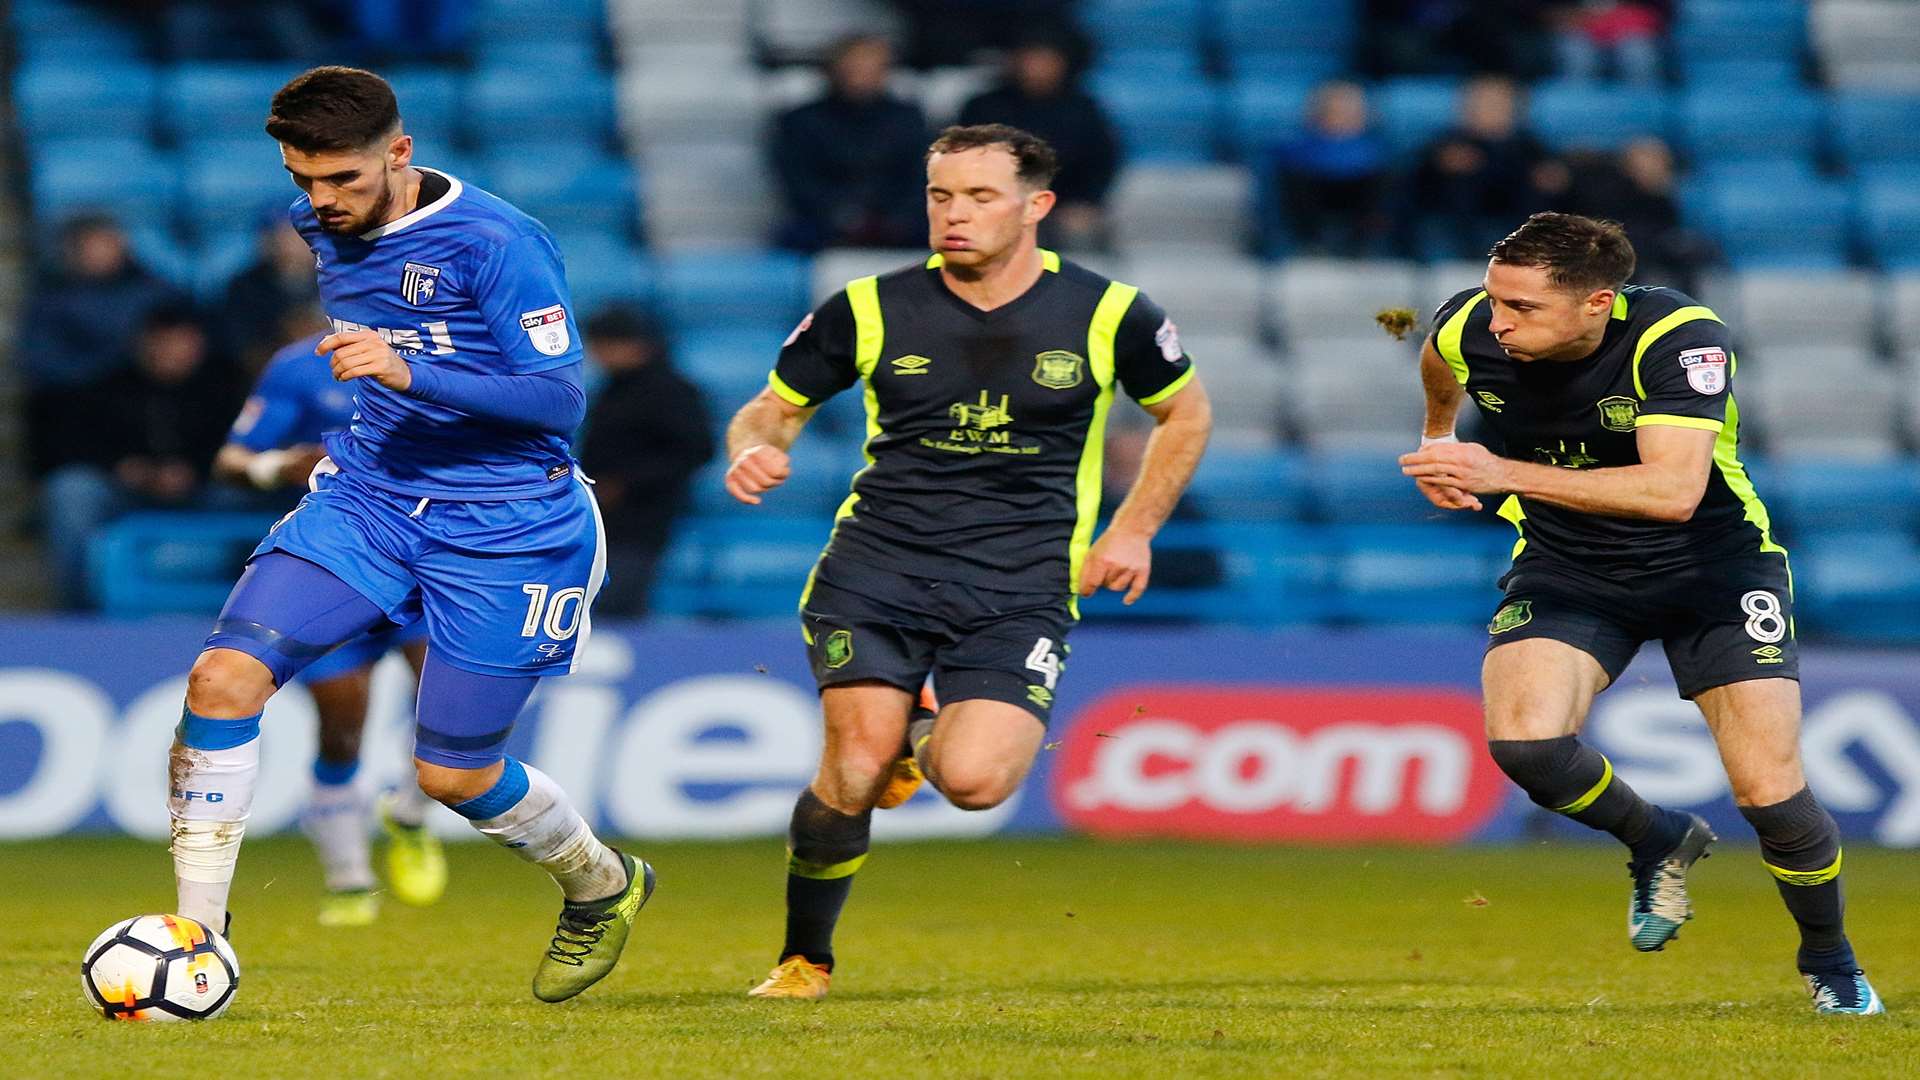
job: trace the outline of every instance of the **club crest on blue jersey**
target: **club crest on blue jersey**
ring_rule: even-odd
[[[440,268],[418,262],[408,261],[404,263],[401,290],[403,297],[410,303],[416,306],[423,306],[433,299],[437,284],[437,279],[441,272]]]

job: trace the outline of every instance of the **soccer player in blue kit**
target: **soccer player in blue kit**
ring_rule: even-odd
[[[323,66],[298,75],[275,95],[266,125],[303,196],[292,203],[292,222],[314,251],[323,303],[334,329],[316,348],[336,380],[354,385],[356,414],[347,430],[330,435],[306,497],[260,542],[191,670],[183,717],[168,759],[172,847],[181,913],[215,927],[226,926],[228,893],[259,769],[260,716],[272,692],[333,646],[375,629],[422,617],[430,640],[419,693],[415,757],[419,786],[497,842],[551,874],[565,896],[557,927],[533,978],[534,996],[556,1002],[578,994],[611,971],[655,880],[647,864],[602,843],[552,779],[503,753],[514,720],[542,675],[567,673],[590,630],[590,606],[605,576],[604,535],[595,502],[564,441],[582,419],[581,358],[559,254],[543,226],[504,202],[435,170],[415,167],[391,87],[372,72]]]
[[[373,922],[380,908],[370,842],[377,807],[359,782],[360,742],[369,709],[373,667],[388,652],[401,651],[416,679],[425,661],[425,626],[417,620],[407,626],[367,633],[334,649],[304,669],[299,677],[312,697],[318,717],[318,746],[313,768],[313,786],[301,818],[302,828],[315,845],[327,891],[318,919],[326,926],[361,926]],[[313,468],[325,457],[324,435],[348,427],[354,411],[352,385],[339,383],[314,356],[323,334],[312,333],[275,352],[234,423],[212,466],[217,477],[270,492],[305,486]],[[406,778],[379,799],[377,814],[386,837],[386,879],[392,895],[409,904],[428,906],[444,895],[447,865],[439,840],[424,824],[431,801],[420,789],[409,768]]]

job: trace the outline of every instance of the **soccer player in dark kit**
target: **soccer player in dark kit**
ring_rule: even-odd
[[[1036,246],[1036,229],[1053,204],[1054,156],[1044,141],[1010,126],[948,128],[929,149],[927,200],[932,257],[887,274],[855,280],[802,321],[781,352],[768,388],[741,410],[730,425],[728,491],[753,505],[790,475],[787,451],[820,401],[863,383],[868,456],[801,597],[802,627],[825,713],[825,746],[819,771],[796,805],[791,825],[786,937],[778,965],[754,996],[811,999],[826,996],[833,963],[831,933],[869,845],[871,811],[901,803],[924,778],[957,807],[987,810],[1015,793],[1040,749],[1081,596],[1111,587],[1131,603],[1149,585],[1151,541],[1191,478],[1212,426],[1209,403],[1168,317],[1132,286],[1108,280]],[[1104,426],[1116,386],[1157,421],[1137,482],[1096,542]],[[915,698],[930,675],[940,707],[914,711]]]
[[[1692,915],[1685,875],[1716,838],[1701,818],[1646,803],[1579,734],[1595,696],[1618,678],[1645,640],[1661,640],[1682,696],[1697,703],[1716,741],[1737,804],[1758,835],[1763,859],[1802,935],[1797,963],[1820,1014],[1870,1014],[1884,1012],[1843,931],[1840,832],[1807,786],[1799,755],[1800,698],[1787,552],[1771,536],[1768,514],[1739,460],[1739,412],[1731,391],[1736,362],[1726,328],[1712,311],[1673,289],[1624,285],[1636,265],[1632,246],[1618,225],[1568,214],[1542,213],[1493,246],[1483,286],[1461,292],[1440,307],[1420,360],[1427,403],[1422,448],[1400,458],[1404,471],[1439,508],[1479,509],[1479,494],[1507,493],[1500,513],[1521,530],[1502,603],[1491,621],[1483,675],[1489,748],[1496,763],[1535,803],[1620,839],[1631,851],[1630,941],[1638,951],[1660,951]],[[1458,406],[1469,397],[1504,445],[1503,454],[1453,437]]]

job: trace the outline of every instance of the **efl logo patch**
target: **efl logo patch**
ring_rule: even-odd
[[[441,268],[409,261],[404,263],[401,290],[404,298],[415,306],[423,306],[433,299],[437,285],[437,279],[441,272]]]
[[[1170,363],[1178,363],[1185,353],[1178,337],[1177,325],[1168,317],[1163,322],[1155,334],[1155,343],[1160,349],[1163,359]]]
[[[1717,346],[1682,351],[1679,355],[1679,361],[1685,371],[1689,385],[1701,394],[1712,395],[1722,392],[1727,386],[1728,357],[1725,351]]]
[[[535,348],[544,355],[559,356],[567,351],[571,343],[564,306],[557,304],[549,307],[520,314],[519,321]]]
[[[783,348],[791,346],[797,341],[798,337],[809,329],[813,322],[813,316],[810,312],[799,322],[783,343]]]

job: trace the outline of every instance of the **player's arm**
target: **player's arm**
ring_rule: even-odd
[[[292,370],[287,361],[276,356],[245,403],[228,431],[227,441],[215,455],[211,472],[216,479],[236,485],[249,485],[264,491],[303,484],[316,464],[327,452],[316,444],[285,445],[300,426],[304,415],[299,395],[288,383]],[[294,359],[291,363],[311,362]]]
[[[1191,481],[1210,436],[1212,424],[1211,400],[1181,346],[1174,325],[1158,307],[1138,296],[1120,325],[1115,344],[1116,376],[1154,420],[1135,483],[1087,554],[1077,586],[1081,596],[1090,596],[1102,587],[1124,592],[1123,603],[1131,605],[1148,587],[1151,575],[1151,541],[1169,518]]]
[[[326,456],[325,448],[317,444],[299,444],[294,446],[256,451],[238,442],[229,442],[221,447],[214,460],[212,470],[216,478],[235,485],[249,485],[262,490],[302,485],[320,460]]]
[[[1465,396],[1464,386],[1436,347],[1433,335],[1429,334],[1423,343],[1420,358],[1420,376],[1424,392],[1425,408],[1421,444],[1422,449],[1432,444],[1454,442],[1458,413]],[[1441,509],[1480,511],[1483,505],[1471,492],[1416,478],[1416,487],[1432,503]]]
[[[804,318],[783,345],[767,387],[740,409],[727,426],[727,451],[730,464],[723,480],[727,491],[741,502],[758,505],[763,494],[784,482],[791,474],[789,451],[819,404],[858,379],[855,355],[855,321],[847,294],[842,290]]]
[[[1656,426],[1639,428],[1636,438],[1640,464],[1591,470],[1577,470],[1501,458],[1477,443],[1434,444],[1400,458],[1403,473],[1418,480],[1478,493],[1504,492],[1582,512],[1681,523],[1691,518],[1704,494],[1712,463],[1716,433],[1692,428]]]

